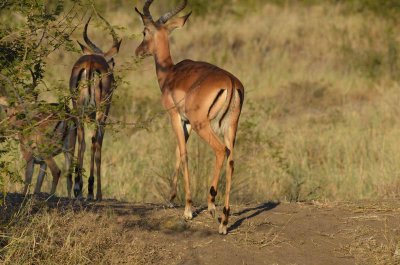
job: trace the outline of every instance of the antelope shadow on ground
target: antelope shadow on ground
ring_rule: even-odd
[[[35,214],[39,212],[44,208],[52,210],[56,209],[61,212],[66,211],[72,211],[77,212],[81,211],[100,212],[106,210],[106,212],[111,212],[117,216],[130,215],[137,215],[143,217],[145,217],[148,212],[157,208],[161,207],[160,205],[148,203],[136,203],[138,204],[112,199],[105,199],[100,202],[70,199],[66,197],[59,197],[45,193],[25,196],[19,193],[8,193],[5,197],[0,194],[0,200],[3,200],[3,204],[0,207],[0,223],[6,223],[11,220],[11,218],[21,212],[25,211],[29,211],[30,214]]]
[[[246,208],[236,213],[231,214],[234,216],[240,216],[244,215],[244,216],[236,221],[228,228],[228,232],[232,231],[236,229],[241,226],[241,225],[244,221],[252,218],[266,211],[267,211],[271,210],[276,207],[281,203],[277,202],[273,202],[269,201],[271,202],[266,202],[259,205],[255,207],[252,207]],[[254,212],[249,215],[245,215],[248,213],[254,211]]]
[[[136,215],[146,219],[147,213],[153,210],[167,208],[166,206],[161,204],[141,203],[133,203],[121,201],[114,199],[107,199],[100,202],[93,202],[82,200],[71,200],[65,197],[50,196],[48,193],[42,193],[35,195],[29,195],[25,197],[23,194],[17,193],[9,193],[4,197],[0,196],[3,200],[3,204],[0,208],[0,214],[1,218],[0,222],[7,223],[14,216],[25,209],[29,209],[30,214],[35,214],[45,207],[49,209],[57,209],[60,211],[72,210],[76,212],[85,211],[99,212],[105,210],[110,211],[117,216]],[[241,217],[228,228],[228,231],[232,231],[240,227],[244,221],[248,220],[257,216],[276,207],[281,203],[277,202],[273,202],[269,201],[254,207],[245,208],[237,212],[232,213],[232,216]],[[203,212],[208,208],[204,206],[198,206],[194,212],[194,218],[198,217]],[[179,208],[182,206],[176,206],[173,208]]]

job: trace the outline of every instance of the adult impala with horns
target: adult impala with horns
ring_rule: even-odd
[[[173,129],[178,142],[176,153],[176,164],[170,199],[172,200],[176,197],[178,171],[182,163],[185,187],[185,207],[184,216],[187,220],[192,218],[192,203],[189,182],[188,162],[186,144],[192,129],[198,133],[201,138],[213,148],[216,158],[214,173],[208,197],[208,211],[215,217],[215,198],[217,194],[217,184],[225,158],[227,156],[225,198],[223,212],[219,229],[219,234],[226,234],[229,215],[229,197],[231,185],[231,180],[234,168],[233,151],[238,123],[244,98],[244,88],[240,81],[230,73],[209,63],[187,60],[174,64],[170,54],[168,35],[175,29],[183,26],[189,17],[191,13],[181,17],[173,17],[186,7],[187,1],[184,1],[174,9],[160,17],[157,21],[153,20],[149,10],[152,0],[147,0],[144,5],[142,14],[136,7],[136,12],[140,15],[144,25],[143,40],[136,50],[136,56],[153,56],[156,64],[156,72],[162,95],[161,100],[164,107],[169,113]]]
[[[84,154],[86,145],[85,144],[84,126],[83,121],[87,116],[95,121],[95,129],[91,138],[92,142],[91,154],[90,173],[88,185],[88,199],[93,199],[94,171],[94,162],[96,162],[97,184],[96,200],[102,200],[100,168],[101,170],[101,150],[105,130],[104,127],[109,112],[114,85],[113,69],[114,65],[113,56],[118,53],[121,42],[117,37],[115,32],[112,27],[101,15],[98,16],[105,22],[111,33],[113,40],[113,44],[109,51],[104,52],[93,43],[89,38],[87,34],[87,30],[90,19],[86,23],[84,28],[83,37],[88,47],[78,42],[82,50],[85,55],[79,58],[73,67],[70,80],[70,88],[72,96],[73,107],[78,116],[78,149],[77,174],[75,182],[74,191],[76,197],[81,197],[83,184],[82,177],[82,171]]]

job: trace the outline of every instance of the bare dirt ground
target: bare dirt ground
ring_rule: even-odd
[[[119,238],[106,249],[114,253],[113,263],[122,263],[129,264],[129,250],[135,248],[135,255],[140,255],[140,259],[135,259],[135,264],[325,264],[400,264],[400,204],[398,200],[374,202],[368,201],[328,203],[288,203],[268,202],[255,205],[232,205],[228,236],[218,235],[218,220],[212,219],[204,207],[197,207],[194,219],[190,221],[183,221],[183,207],[168,208],[163,205],[147,204],[138,204],[109,200],[98,203],[72,202],[64,198],[53,198],[45,202],[39,198],[50,210],[54,210],[61,214],[72,209],[82,223],[90,223],[92,220],[81,220],[87,216],[92,219],[95,214],[97,224],[106,224],[107,228],[112,227],[112,234]],[[9,194],[6,199],[7,207],[3,207],[0,212],[3,224],[7,223],[24,200],[20,194]]]

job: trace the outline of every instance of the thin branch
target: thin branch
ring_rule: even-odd
[[[42,35],[38,42],[38,43],[32,48],[36,50],[41,44],[43,40],[46,33],[47,27],[46,25],[45,28],[44,27]]]

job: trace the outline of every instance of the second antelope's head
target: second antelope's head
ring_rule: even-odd
[[[150,13],[149,8],[153,0],[146,0],[146,1],[143,7],[143,14],[135,7],[135,11],[139,14],[143,22],[144,26],[143,35],[143,39],[142,43],[138,46],[135,52],[136,56],[142,56],[140,57],[149,56],[155,54],[155,49],[161,45],[168,44],[168,36],[174,29],[182,27],[185,23],[191,14],[191,12],[186,15],[182,17],[172,18],[185,8],[187,4],[187,0],[185,0],[179,5],[176,8],[160,17],[157,21],[154,21]],[[165,47],[168,48],[168,45]]]
[[[91,16],[85,25],[83,34],[83,38],[87,46],[84,45],[78,41],[83,53],[86,55],[99,55],[104,57],[108,63],[111,69],[115,68],[114,67],[114,61],[113,57],[118,53],[122,39],[120,40],[119,41],[116,33],[113,28],[108,21],[104,19],[100,14],[99,16],[105,23],[107,27],[110,31],[110,33],[113,39],[113,44],[111,48],[106,52],[104,52],[90,40],[87,34],[87,31],[89,23],[91,19]]]

